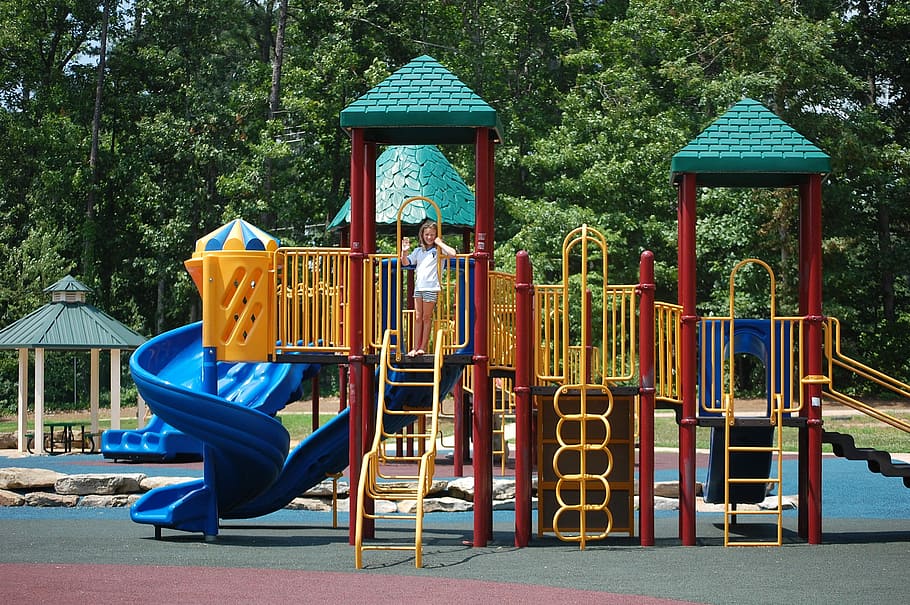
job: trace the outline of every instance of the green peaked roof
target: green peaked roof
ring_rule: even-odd
[[[777,187],[792,186],[804,182],[808,175],[830,172],[830,157],[757,101],[746,98],[734,105],[673,157],[671,163],[671,179],[678,183],[683,173],[696,173],[699,186],[758,187]]]
[[[71,276],[68,275],[42,290],[47,293],[70,292],[91,292],[91,288],[86,286]]]
[[[474,228],[475,204],[474,195],[440,150],[432,145],[389,146],[377,159],[376,176],[376,224],[395,225],[399,208],[405,200],[417,196],[429,197],[439,206],[442,216],[443,228],[460,227]],[[429,203],[415,202],[406,207],[401,221],[406,224],[418,224],[426,218],[436,219],[435,211]],[[328,226],[328,231],[336,230],[350,222],[350,197]]]
[[[414,59],[345,108],[340,115],[340,125],[347,130],[358,128],[364,129],[366,141],[390,144],[413,144],[474,143],[475,128],[491,128],[497,143],[502,141],[502,127],[495,110],[432,57],[424,55]]]
[[[52,301],[4,328],[0,332],[0,349],[36,348],[70,350],[77,349],[135,349],[146,341],[144,337],[93,306],[85,302],[85,295],[90,289],[68,275],[44,290],[52,294]]]

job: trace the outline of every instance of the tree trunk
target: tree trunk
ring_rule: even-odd
[[[284,53],[284,38],[286,27],[288,11],[288,0],[280,0],[274,55],[272,66],[272,76],[268,112],[268,120],[274,120],[280,109],[280,99],[281,81]],[[263,191],[267,210],[260,215],[261,228],[268,229],[273,228],[276,219],[274,209],[271,208],[272,188],[272,163],[271,158],[266,158],[264,168]]]
[[[883,315],[887,323],[892,324],[896,321],[894,283],[894,272],[892,268],[893,255],[890,231],[890,213],[882,201],[877,213],[877,225],[879,245],[879,257],[881,277],[881,291]]]
[[[103,5],[102,24],[100,35],[100,44],[96,83],[89,164],[91,175],[86,204],[83,261],[83,273],[90,283],[94,280],[97,237],[97,229],[95,223],[95,212],[96,198],[99,182],[99,174],[98,157],[104,81],[105,77],[107,37],[109,27],[110,9],[111,0],[105,0]]]

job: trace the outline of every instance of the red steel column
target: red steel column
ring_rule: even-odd
[[[823,374],[822,355],[822,324],[824,320],[822,313],[822,269],[821,174],[810,175],[808,186],[801,189],[803,196],[800,203],[808,207],[805,215],[806,223],[800,243],[801,248],[800,267],[803,272],[800,276],[800,283],[805,282],[806,352],[807,374],[814,376]],[[822,535],[822,413],[821,384],[811,383],[803,386],[809,406],[807,412],[807,445],[805,455],[807,459],[807,536],[809,544],[820,544]]]
[[[684,173],[678,192],[678,243],[679,249],[678,288],[679,303],[682,307],[682,313],[680,333],[681,358],[680,362],[682,399],[682,414],[679,430],[679,487],[680,493],[679,534],[683,545],[695,546],[695,518],[696,416],[696,364],[697,342],[696,328],[698,319],[696,309],[696,174]]]
[[[477,128],[475,138],[475,197],[474,295],[475,313],[474,338],[474,388],[473,411],[474,521],[473,547],[484,547],[492,536],[492,407],[490,397],[487,314],[489,307],[489,267],[493,253],[493,197],[492,142],[487,128]]]
[[[363,203],[362,212],[362,236],[364,271],[366,271],[368,256],[376,252],[375,205],[376,181],[376,144],[372,142],[364,142],[364,152],[362,190]],[[361,422],[362,447],[364,451],[370,447],[372,441],[376,410],[374,403],[375,365],[363,363],[360,377],[361,385],[360,391],[362,409]],[[365,517],[363,523],[364,537],[374,538],[375,521]],[[363,324],[366,313],[364,312],[360,317],[364,351],[366,353],[372,334],[366,333],[366,328]],[[364,283],[362,297],[365,296],[367,288],[375,289],[374,279],[375,273],[371,268],[369,272],[363,273],[364,278],[369,277],[369,283]],[[374,502],[364,502],[365,510],[369,513],[374,512]]]
[[[655,384],[654,350],[655,346],[655,311],[654,254],[648,250],[641,253],[640,266],[640,281],[638,291],[640,299],[639,326],[639,364],[640,384],[639,437],[639,526],[640,542],[642,546],[651,546],[655,545],[654,526],[654,430]]]
[[[349,399],[350,407],[349,432],[349,543],[354,546],[356,538],[356,518],[358,502],[358,490],[363,449],[362,433],[364,401],[362,390],[363,360],[363,296],[364,292],[363,275],[364,262],[363,243],[363,184],[365,155],[364,134],[362,129],[353,129],[352,134],[351,171],[351,227],[348,330],[350,376],[349,387]]]
[[[516,489],[515,512],[515,547],[527,547],[530,541],[532,521],[531,500],[532,466],[532,432],[531,371],[533,360],[533,286],[532,269],[528,253],[520,250],[516,256],[516,323],[515,346],[515,379],[513,387],[516,398],[516,457],[515,461]]]

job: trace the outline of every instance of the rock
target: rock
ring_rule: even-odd
[[[331,498],[333,491],[333,481],[330,479],[326,479],[315,486],[306,491],[303,495],[312,498],[326,497]],[[347,496],[349,492],[348,483],[345,481],[337,481],[337,496]]]
[[[493,500],[507,500],[515,498],[516,488],[514,479],[493,479],[492,496]]]
[[[678,510],[678,499],[674,498],[671,498],[655,496],[654,501],[654,510],[661,510],[665,511],[670,510]]]
[[[23,496],[15,492],[3,489],[0,489],[0,506],[23,506],[26,502]]]
[[[664,482],[655,482],[654,487],[654,495],[667,498],[679,498],[679,481],[666,481]],[[695,482],[695,496],[703,496],[703,484],[700,482]]]
[[[302,510],[324,512],[332,510],[331,501],[327,502],[317,498],[297,497],[288,504],[285,508],[292,510]]]
[[[156,488],[199,480],[197,477],[163,476],[155,476],[153,477],[143,477],[139,482],[140,491],[145,492]]]
[[[132,505],[139,498],[139,494],[97,495],[93,494],[84,496],[79,499],[77,506],[82,507],[99,507],[104,508],[127,507]]]
[[[439,512],[460,512],[469,511],[473,509],[472,503],[458,498],[448,497],[440,498],[428,498],[423,500],[423,507],[424,513]],[[404,514],[414,514],[416,511],[416,500],[404,500],[399,502],[397,508],[397,512]]]
[[[4,432],[0,434],[0,449],[16,449],[18,446],[18,436],[17,432]]]
[[[474,491],[474,477],[462,477],[451,481],[448,484],[448,494],[453,497],[462,499],[464,500],[473,501]]]
[[[92,494],[111,495],[118,494],[137,493],[142,491],[140,483],[146,476],[140,473],[111,475],[101,474],[81,474],[62,476],[55,484],[55,491],[59,494],[87,495]]]
[[[78,495],[66,495],[48,492],[30,492],[23,497],[25,497],[26,505],[38,507],[75,507],[79,499]]]
[[[58,479],[67,476],[64,474],[45,469],[14,467],[0,468],[0,489],[31,491],[40,490],[53,487]]]

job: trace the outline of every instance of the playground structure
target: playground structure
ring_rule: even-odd
[[[473,546],[484,546],[492,536],[493,416],[508,388],[515,415],[515,545],[528,546],[531,534],[531,483],[535,453],[538,476],[538,531],[584,545],[616,533],[634,534],[634,465],[638,445],[639,510],[638,531],[642,546],[654,545],[654,408],[659,405],[677,410],[680,440],[680,541],[695,544],[695,429],[701,425],[715,428],[706,498],[724,502],[726,528],[744,514],[773,516],[781,544],[781,434],[786,429],[800,432],[799,534],[810,543],[821,542],[821,444],[827,439],[820,420],[823,396],[846,404],[907,432],[910,426],[836,391],[834,369],[847,369],[908,397],[910,388],[840,354],[838,322],[821,314],[820,223],[821,175],[828,170],[828,158],[755,101],[741,101],[675,157],[671,170],[679,192],[679,302],[675,304],[654,301],[653,255],[641,253],[638,284],[610,284],[606,239],[586,224],[568,232],[562,250],[563,276],[557,284],[535,284],[528,254],[518,253],[515,275],[493,270],[493,147],[501,138],[496,112],[430,57],[419,57],[345,109],[340,120],[352,137],[349,247],[340,248],[282,248],[274,238],[239,220],[200,240],[187,266],[203,298],[203,325],[154,339],[138,350],[131,365],[141,393],[166,422],[200,438],[205,445],[205,480],[152,491],[132,508],[135,521],[216,535],[218,518],[251,518],[280,507],[307,487],[348,467],[350,486],[350,539],[359,568],[365,549],[410,549],[421,566],[422,501],[432,478],[440,401],[453,389],[457,405],[470,400],[475,491]],[[397,253],[377,253],[374,203],[376,146],[434,142],[473,144],[476,150],[474,248],[440,263],[442,289],[434,320],[434,354],[413,359],[401,355],[410,345],[412,314],[408,309],[408,271],[397,263]],[[801,200],[800,313],[795,317],[777,316],[774,272],[762,261],[749,258],[735,267],[730,277],[730,308],[727,317],[698,317],[695,298],[695,195],[699,186],[798,186]],[[347,367],[347,409],[289,454],[287,433],[272,416],[290,398],[302,368]],[[734,147],[729,138],[754,129],[726,127],[737,122],[770,125],[802,162],[772,154],[772,163],[741,153],[731,165],[701,154],[704,138],[721,136],[721,146]],[[374,544],[375,499],[416,500],[414,544]],[[759,358],[766,371],[767,412],[745,414],[736,407],[736,354]],[[768,272],[768,317],[758,319],[736,317],[735,277],[746,265]],[[224,399],[233,381],[221,366],[280,365],[284,377],[271,379],[260,396],[236,395],[239,406]],[[194,346],[200,351],[198,383],[173,384],[160,378]],[[390,115],[385,109],[406,87],[410,98],[432,98],[434,114],[418,103]],[[763,499],[768,483],[775,487],[778,506],[758,512],[737,510],[736,504]],[[390,441],[419,439],[420,454],[389,453]],[[409,198],[401,207],[420,202],[445,231],[438,206],[429,198]],[[388,472],[396,464],[417,466],[416,474]],[[727,545],[752,545],[758,542],[733,540],[725,530]],[[200,420],[199,400],[211,408],[211,415]],[[888,458],[878,468],[898,474]],[[749,133],[751,147],[767,143]],[[466,452],[455,448],[456,469]],[[401,432],[417,421],[417,432]]]

